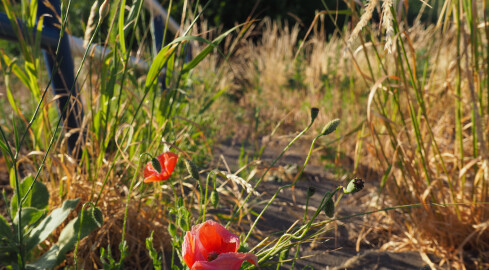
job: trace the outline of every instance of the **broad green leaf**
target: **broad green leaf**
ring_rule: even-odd
[[[29,264],[27,264],[27,268],[30,269],[39,269],[39,270],[52,268],[56,266],[56,262],[59,255],[59,250],[60,252],[59,245],[55,244],[45,253],[37,260],[33,263]]]
[[[38,269],[52,268],[61,262],[64,258],[66,253],[73,249],[75,244],[80,236],[80,240],[102,225],[103,220],[101,211],[97,208],[92,208],[83,211],[83,221],[80,225],[80,220],[81,214],[76,218],[70,221],[62,231],[58,239],[58,243],[52,246],[51,249],[41,256],[38,260],[28,266]]]
[[[12,231],[10,226],[5,218],[0,214],[0,239],[6,237],[4,238],[11,239],[12,235]]]
[[[29,251],[47,238],[57,227],[63,223],[70,213],[77,205],[80,199],[66,200],[61,207],[54,210],[38,225],[31,231],[26,241],[26,250]]]
[[[1,266],[6,265],[13,267],[11,268],[1,268],[4,269],[15,269],[15,270],[19,269],[18,265],[17,264],[17,255],[15,251],[16,247],[4,248],[3,246],[1,247],[0,248],[0,258]]]
[[[23,199],[26,195],[25,201],[22,207],[31,207],[39,209],[43,209],[47,208],[48,204],[49,197],[49,193],[45,185],[39,182],[38,181],[34,182],[34,178],[32,176],[28,176],[21,182],[20,187],[20,194]],[[12,217],[15,219],[15,214],[16,216],[18,210],[17,199],[17,195],[15,192],[11,200],[11,207],[10,205]],[[29,193],[27,193],[31,187],[32,185],[32,188]]]
[[[27,226],[31,226],[36,224],[46,213],[46,210],[34,208],[32,207],[23,207],[22,210],[21,214],[22,218],[22,222],[21,226],[24,230]],[[16,225],[17,225],[19,221],[19,217],[17,213],[13,222]],[[16,226],[14,228],[18,228]]]

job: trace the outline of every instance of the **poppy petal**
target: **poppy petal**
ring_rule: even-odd
[[[161,166],[161,173],[155,170],[151,162],[148,162],[145,167],[143,172],[144,178],[144,182],[147,183],[166,180],[169,179],[176,165],[178,159],[178,155],[169,151],[158,156],[157,159]]]
[[[164,180],[162,179],[157,175],[159,174],[153,174],[149,176],[144,179],[145,184],[146,183],[148,183],[160,181]]]
[[[210,220],[202,224],[202,225],[198,230],[198,235],[197,233],[198,240],[206,252],[202,252],[205,257],[207,257],[206,255],[210,253],[219,253],[217,254],[232,252],[236,252],[239,248],[239,237],[234,234],[230,232],[224,227],[218,223]]]
[[[170,152],[166,152],[158,156],[157,158],[159,161],[161,165],[162,169],[162,174],[164,170],[168,176],[169,177],[173,171],[176,165],[178,159],[178,155],[174,153]]]
[[[193,268],[192,267],[197,260],[205,260],[201,253],[197,250],[196,239],[192,234],[191,232],[187,232],[184,238],[184,240],[182,246],[182,256],[184,261],[189,268]]]
[[[230,253],[225,253],[221,254],[214,260],[209,262],[207,261],[198,261],[194,263],[191,269],[194,270],[239,270],[244,260],[246,260],[252,264],[257,265],[257,258],[255,254],[249,253],[242,253],[232,252]]]

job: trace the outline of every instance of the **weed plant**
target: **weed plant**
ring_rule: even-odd
[[[195,78],[191,72],[231,33],[239,30],[236,43],[245,35],[251,24],[240,25],[211,40],[190,34],[200,15],[195,6],[183,11],[196,15],[186,20],[179,36],[165,45],[159,52],[151,52],[147,41],[152,32],[141,26],[143,1],[95,2],[85,30],[85,51],[81,59],[77,59],[76,82],[80,97],[67,97],[72,100],[81,100],[84,113],[79,131],[82,135],[72,155],[68,154],[67,141],[74,131],[66,130],[60,115],[73,108],[68,107],[57,110],[55,100],[60,97],[49,95],[50,78],[46,78],[39,44],[40,36],[25,33],[40,33],[43,18],[36,22],[37,1],[21,1],[20,9],[9,0],[2,0],[3,7],[17,32],[21,54],[17,58],[2,51],[0,60],[6,97],[10,106],[0,108],[2,115],[10,115],[0,123],[0,148],[8,166],[12,196],[4,192],[5,207],[0,215],[0,265],[8,269],[47,268],[64,267],[74,269],[147,269],[185,269],[182,247],[186,233],[195,225],[211,219],[223,224],[230,230],[237,232],[243,222],[249,225],[248,232],[241,234],[240,250],[256,253],[260,267],[273,269],[288,265],[293,268],[300,255],[300,244],[325,234],[334,212],[333,198],[341,198],[336,193],[353,193],[362,188],[361,181],[325,194],[313,215],[300,220],[279,238],[266,238],[252,248],[248,242],[267,207],[257,214],[249,206],[268,170],[296,141],[309,131],[319,114],[319,109],[312,109],[308,122],[259,178],[244,178],[206,166],[212,155],[211,149],[214,124],[212,105],[225,90],[215,80],[205,81],[205,92],[195,92]],[[148,162],[159,173],[163,166],[152,158],[170,151],[180,159],[170,179],[149,183],[143,183],[143,165]],[[102,57],[92,56],[92,46],[102,23],[111,25],[103,45],[108,53]],[[307,164],[317,139],[334,132],[340,120],[335,120],[315,135],[305,162],[294,182],[280,189],[293,188]],[[131,64],[132,50],[137,45],[138,56],[146,60],[149,68],[144,74],[139,74]],[[69,19],[71,2],[66,0],[62,6],[59,18],[61,33],[67,34],[66,26]],[[202,47],[189,62],[185,61],[187,45],[200,42]],[[28,91],[28,102],[22,102],[14,89],[21,86]],[[16,26],[19,21],[25,22],[27,32]],[[256,267],[245,263],[245,269]],[[279,191],[266,204],[273,202]],[[162,81],[167,87],[160,88]]]

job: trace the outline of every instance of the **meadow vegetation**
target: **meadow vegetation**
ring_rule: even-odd
[[[212,220],[226,227],[240,242],[229,252],[247,254],[242,269],[267,269],[294,268],[299,256],[300,245],[323,236],[340,220],[349,221],[334,211],[347,199],[356,204],[367,225],[354,224],[347,229],[360,231],[357,242],[377,242],[377,248],[390,251],[416,250],[431,268],[485,268],[489,259],[488,202],[489,156],[487,129],[489,117],[489,70],[487,65],[489,29],[485,2],[465,0],[447,1],[439,7],[438,22],[425,24],[419,18],[431,8],[425,4],[416,19],[409,23],[403,14],[408,6],[391,1],[345,2],[351,25],[338,26],[332,34],[325,27],[335,23],[335,10],[318,11],[305,36],[300,36],[300,26],[281,21],[251,19],[230,29],[210,28],[202,14],[206,7],[190,1],[184,11],[182,31],[157,53],[152,47],[153,31],[143,26],[148,20],[141,1],[94,2],[90,20],[85,26],[86,54],[75,59],[77,84],[84,111],[80,130],[66,132],[50,88],[50,81],[34,36],[29,36],[19,42],[19,51],[0,50],[2,77],[0,81],[0,148],[9,172],[9,188],[4,190],[0,223],[0,266],[10,269],[68,267],[72,269],[188,269],[195,260],[187,260],[189,233],[197,234],[203,224],[211,224],[222,231]],[[325,169],[334,169],[339,187],[323,195],[319,204],[287,230],[265,238],[252,247],[249,242],[263,214],[282,189],[293,189],[311,159],[321,160]],[[260,154],[242,162],[240,170],[231,171],[215,166],[213,147],[229,137],[239,144],[246,142],[256,146],[256,152],[262,153],[266,140],[277,134],[287,137],[284,149],[258,173],[251,169],[259,164]],[[295,142],[310,146],[291,183],[285,184],[257,210],[252,207],[261,195],[257,191],[269,171]],[[20,7],[7,0],[2,0],[3,10],[13,22],[17,17],[34,29],[36,1],[23,1]],[[111,50],[102,60],[92,56],[89,47],[96,40]],[[71,132],[83,133],[74,155],[70,155],[66,145]],[[177,167],[169,169],[164,159],[154,159],[167,151],[178,155]],[[150,67],[142,73],[129,64],[131,55],[144,59]],[[156,175],[167,169],[168,174],[152,183],[145,183],[148,165]],[[60,17],[63,27],[70,19],[70,1],[64,1]],[[357,177],[364,179],[369,192],[360,199],[356,197],[363,184]],[[189,44],[193,46],[193,60],[185,60]],[[307,204],[315,192],[312,188],[306,198],[298,198]],[[219,255],[211,252],[207,260],[218,262]],[[100,40],[101,26],[108,33]],[[439,257],[434,263],[428,255]]]

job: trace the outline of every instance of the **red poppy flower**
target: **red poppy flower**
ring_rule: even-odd
[[[143,172],[144,178],[144,182],[147,183],[166,180],[170,177],[176,165],[178,159],[178,155],[174,153],[170,152],[165,152],[156,158],[160,164],[161,172],[158,172],[153,166],[151,161],[147,163],[145,167]]]
[[[192,270],[239,270],[244,260],[257,265],[257,256],[251,253],[238,253],[239,243],[239,237],[225,229],[223,226],[213,221],[209,220],[204,223],[192,227],[191,231],[186,233],[182,247],[183,251],[183,258],[188,267]]]

